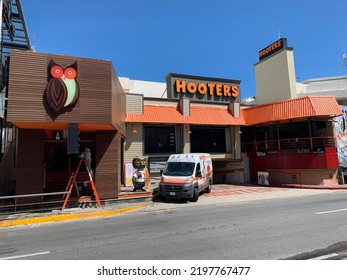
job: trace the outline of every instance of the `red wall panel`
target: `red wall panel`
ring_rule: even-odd
[[[251,181],[257,181],[257,171],[265,171],[269,169],[337,169],[339,166],[337,154],[335,148],[329,149],[328,147],[325,154],[304,154],[282,155],[250,156],[249,160],[250,172],[251,177]]]

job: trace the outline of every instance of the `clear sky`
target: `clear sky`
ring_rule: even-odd
[[[67,55],[90,58],[111,60],[118,76],[138,80],[164,82],[167,73],[176,73],[241,80],[241,99],[255,94],[255,82],[254,65],[258,60],[258,51],[282,37],[287,38],[289,46],[294,48],[295,68],[298,81],[314,78],[347,75],[347,69],[343,64],[342,54],[347,52],[347,0],[341,0],[292,0],[288,1],[270,0],[115,0],[72,0],[68,1],[42,0],[21,0],[31,42],[37,52]]]

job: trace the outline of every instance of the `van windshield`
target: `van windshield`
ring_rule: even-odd
[[[166,163],[163,173],[164,175],[177,176],[188,176],[192,175],[194,171],[195,163],[193,162],[170,162]]]

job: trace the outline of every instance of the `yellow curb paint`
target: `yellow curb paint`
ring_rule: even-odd
[[[32,224],[41,223],[51,222],[64,221],[76,219],[80,219],[98,217],[105,217],[122,214],[128,212],[134,211],[141,208],[151,205],[154,202],[146,203],[130,207],[120,209],[108,210],[97,212],[82,213],[70,214],[65,214],[52,216],[42,217],[38,217],[26,219],[9,221],[4,221],[0,222],[0,227],[7,227]]]

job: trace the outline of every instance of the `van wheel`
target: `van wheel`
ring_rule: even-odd
[[[209,181],[208,186],[205,190],[206,193],[210,193],[212,189],[211,182],[212,181]]]
[[[194,188],[194,192],[193,197],[191,200],[193,202],[197,202],[199,198],[199,193],[198,188]]]

